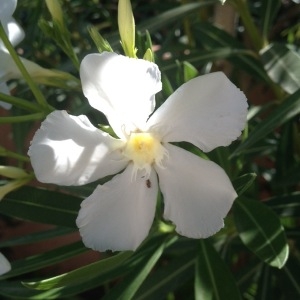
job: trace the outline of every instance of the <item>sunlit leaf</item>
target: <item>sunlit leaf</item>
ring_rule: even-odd
[[[289,249],[284,231],[279,219],[267,206],[258,201],[247,199],[239,199],[234,202],[234,218],[239,235],[244,244],[261,259],[273,267],[282,268],[286,262],[288,257]]]
[[[291,94],[297,91],[300,87],[300,55],[296,51],[292,50],[285,45],[276,43],[272,44],[261,50],[261,59],[268,74],[273,81],[278,84],[287,92]]]
[[[198,74],[199,73],[197,69],[190,63],[186,61],[184,61],[183,64],[184,81],[185,82],[190,81],[188,80],[195,78]]]

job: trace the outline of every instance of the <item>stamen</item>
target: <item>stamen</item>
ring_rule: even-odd
[[[145,170],[146,176],[148,180],[151,172],[152,165],[156,164],[162,168],[164,167],[162,161],[165,156],[169,157],[168,156],[168,152],[156,137],[149,133],[131,133],[125,147],[123,154],[130,159],[134,164],[133,172],[131,180],[136,179],[136,175],[138,170]]]

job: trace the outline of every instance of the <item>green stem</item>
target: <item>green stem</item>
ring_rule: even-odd
[[[40,112],[41,110],[41,108],[37,105],[30,102],[21,98],[19,98],[9,95],[1,93],[0,94],[0,100],[18,107],[25,110],[35,112]]]
[[[0,124],[5,123],[12,123],[25,122],[29,121],[40,120],[46,117],[44,112],[40,112],[38,113],[31,114],[19,116],[1,117],[0,118]]]
[[[9,52],[15,63],[19,69],[21,73],[31,90],[40,106],[44,108],[46,110],[45,111],[49,112],[49,107],[47,102],[43,95],[36,85],[32,79],[30,75],[24,66],[21,60],[15,51],[14,47],[13,47],[8,38],[0,21],[0,36],[5,46]]]
[[[28,162],[30,161],[29,157],[14,152],[6,149],[2,147],[0,147],[0,156],[5,157],[7,157],[19,160],[19,161]]]
[[[263,48],[264,44],[264,43],[263,39],[254,23],[249,11],[246,0],[231,0],[230,2],[237,11],[240,16],[242,20],[246,30],[252,42],[254,49],[258,52]]]

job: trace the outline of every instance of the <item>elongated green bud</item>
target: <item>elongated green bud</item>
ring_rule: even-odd
[[[133,15],[132,10],[131,4],[129,0],[119,0],[118,7],[118,21],[119,31],[121,39],[121,43],[126,56],[134,58],[136,58],[135,39],[135,23]]]

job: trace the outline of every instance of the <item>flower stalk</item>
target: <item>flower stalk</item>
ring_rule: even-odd
[[[3,26],[0,21],[0,36],[5,46],[9,52],[15,63],[19,69],[21,73],[31,90],[35,97],[37,101],[40,105],[45,111],[50,112],[48,104],[44,96],[34,82],[27,70],[24,66],[20,58],[17,54],[14,48],[8,38],[4,30]]]

